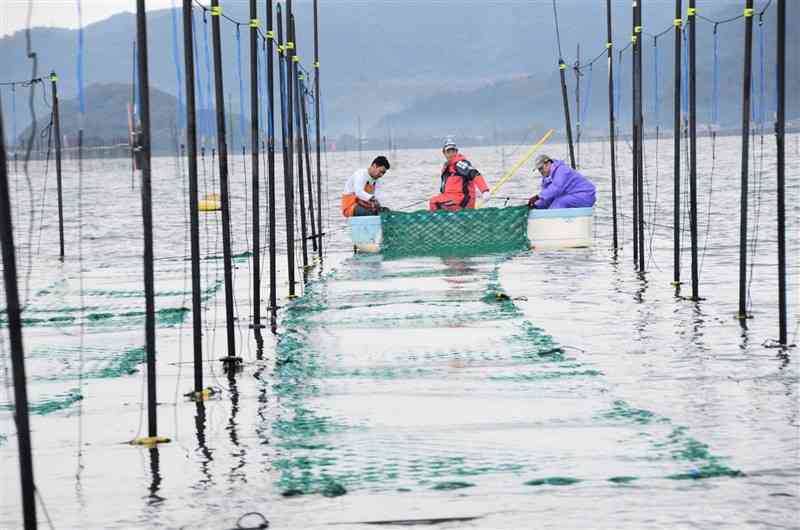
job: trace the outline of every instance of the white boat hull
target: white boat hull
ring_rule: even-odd
[[[527,232],[530,248],[543,250],[550,249],[590,247],[592,242],[593,216],[594,208],[588,208],[576,208],[533,210],[529,211]]]

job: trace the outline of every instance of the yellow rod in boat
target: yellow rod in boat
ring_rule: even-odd
[[[500,179],[490,191],[490,200],[506,182],[511,179],[516,172],[522,167],[551,136],[554,133],[555,129],[550,129],[536,144],[532,146],[516,164]],[[482,208],[482,205],[477,206]]]

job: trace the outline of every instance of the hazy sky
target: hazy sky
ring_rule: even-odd
[[[73,28],[78,27],[78,0],[29,0],[0,0],[0,36],[8,35],[16,31],[25,29],[28,15],[29,2],[32,6],[31,19],[31,26],[51,26]],[[82,22],[86,25],[107,18],[113,14],[126,11],[134,13],[136,6],[136,0],[81,0]],[[181,0],[145,0],[147,9],[160,9],[170,7],[174,1],[177,6],[181,5]]]

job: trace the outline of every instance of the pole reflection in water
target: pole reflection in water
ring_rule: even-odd
[[[160,461],[159,450],[157,447],[149,448],[151,481],[149,487],[149,491],[148,506],[156,506],[162,503],[166,499],[158,494],[162,481],[162,477],[160,471]]]
[[[267,391],[269,386],[269,380],[261,377],[269,376],[269,372],[266,372],[266,367],[259,367],[254,373],[254,377],[259,383],[259,390],[257,399],[258,403],[256,412],[257,416],[257,421],[255,427],[255,431],[260,445],[268,446],[270,442],[271,427],[269,413],[269,400]],[[271,461],[268,456],[265,462],[265,468],[269,469]],[[265,451],[261,454],[267,454]]]
[[[239,393],[235,376],[232,372],[228,374],[229,389],[231,400],[231,411],[227,427],[226,426],[232,446],[231,456],[238,459],[238,463],[231,467],[229,478],[229,482],[234,483],[238,481],[246,482],[246,475],[243,469],[246,464],[246,451],[239,443],[236,417],[239,410]]]
[[[691,341],[698,353],[706,353],[710,351],[706,344],[704,336],[705,335],[704,328],[708,317],[703,311],[699,302],[694,302],[692,310],[692,337]]]
[[[197,412],[195,417],[196,437],[198,446],[197,451],[202,455],[201,464],[201,472],[203,477],[195,487],[197,489],[204,489],[214,484],[209,468],[210,461],[213,461],[213,452],[208,447],[206,443],[206,437],[205,433],[206,425],[206,416],[205,403],[197,400],[196,405]]]

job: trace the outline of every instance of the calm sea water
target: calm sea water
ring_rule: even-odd
[[[338,194],[345,177],[380,153],[329,153],[326,158],[325,259],[298,287],[299,298],[289,301],[282,201],[278,205],[280,327],[274,336],[266,328],[264,359],[257,360],[253,335],[249,160],[232,160],[232,202],[237,354],[245,359],[243,372],[229,379],[218,360],[226,351],[219,213],[203,214],[201,228],[204,383],[218,393],[201,406],[183,397],[193,386],[187,184],[182,160],[169,157],[154,160],[159,430],[172,441],[150,450],[126,444],[146,432],[140,196],[125,159],[87,159],[80,180],[75,161],[67,161],[65,176],[66,261],[59,263],[54,171],[38,163],[12,176],[25,324],[24,334],[40,522],[48,515],[54,528],[234,528],[244,513],[258,511],[276,528],[371,528],[368,522],[436,524],[440,528],[798,528],[800,524],[800,411],[797,351],[765,347],[778,334],[774,141],[765,136],[763,147],[757,138],[751,169],[748,304],[752,319],[737,321],[740,145],[737,138],[701,139],[699,177],[700,303],[683,298],[691,293],[688,218],[683,217],[682,285],[678,297],[672,284],[672,147],[668,138],[646,142],[647,273],[637,274],[632,260],[629,149],[620,141],[620,251],[611,251],[611,199],[607,143],[582,145],[581,170],[599,185],[593,248],[447,259],[426,257],[395,260],[352,254],[346,227],[338,215]],[[393,167],[383,182],[390,207],[412,209],[436,191],[441,155],[433,149],[390,152]],[[22,526],[7,335],[3,328],[4,389],[0,395],[1,528]],[[797,340],[800,239],[800,160],[796,137],[789,137],[787,165],[790,339]],[[492,184],[518,160],[526,147],[492,146],[464,150]],[[539,187],[527,164],[500,192],[495,205],[520,204]],[[208,154],[201,163],[200,195],[218,191],[214,162]],[[262,210],[262,299],[267,302],[266,212]],[[564,145],[548,146],[550,156],[565,157]],[[254,527],[260,518],[252,514],[239,524]]]

